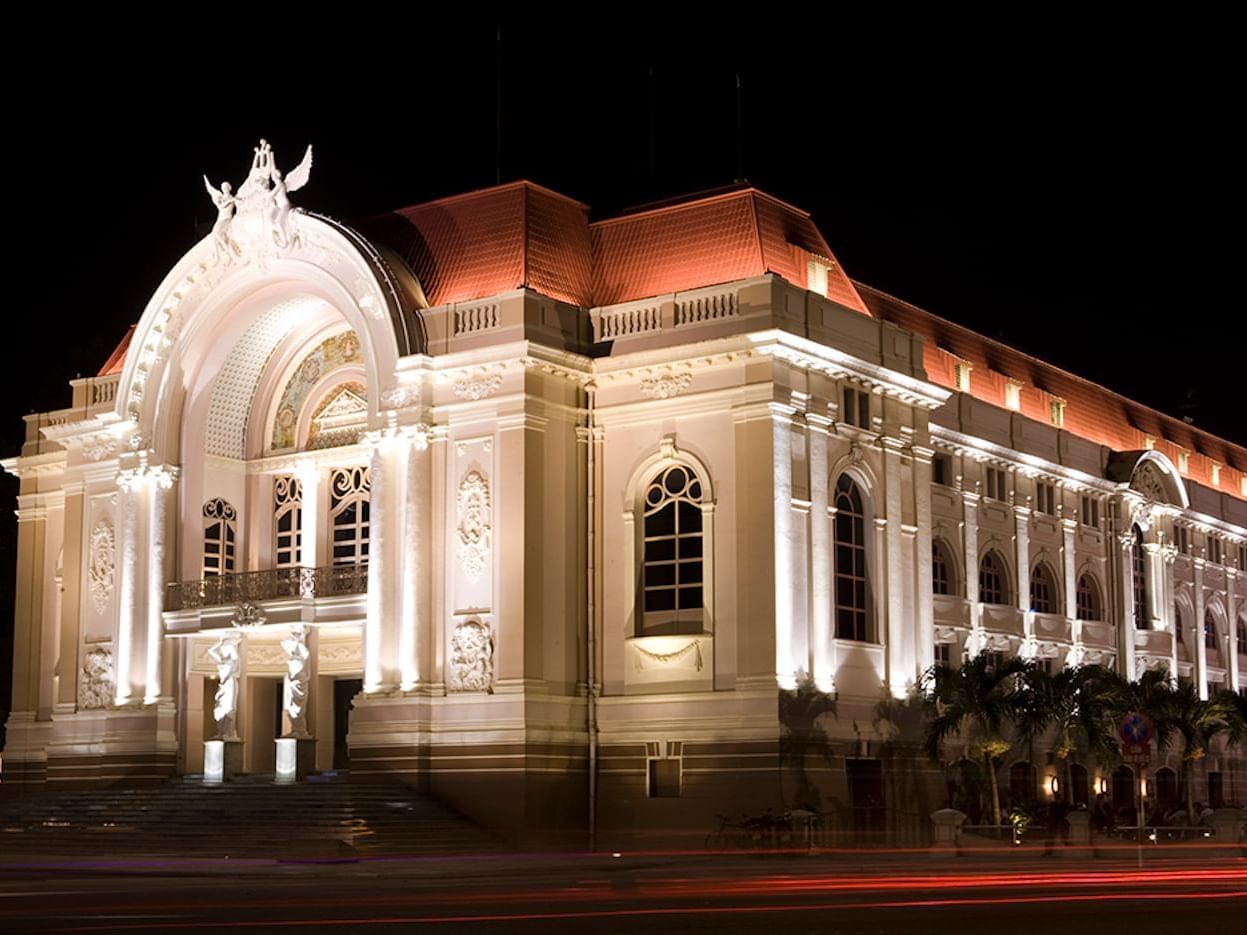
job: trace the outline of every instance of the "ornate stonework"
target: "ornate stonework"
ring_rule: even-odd
[[[267,617],[259,606],[250,601],[244,601],[236,605],[234,614],[231,620],[231,625],[240,628],[254,628],[264,626],[267,622]]]
[[[1143,463],[1136,471],[1131,486],[1150,500],[1158,502],[1168,502],[1170,498],[1166,489],[1164,481],[1159,470],[1150,463]]]
[[[222,633],[217,643],[208,650],[208,656],[216,664],[218,684],[213,712],[217,727],[217,739],[230,740],[239,740],[236,723],[239,684],[241,672],[241,634],[234,629]]]
[[[85,710],[106,708],[112,705],[115,694],[115,678],[112,654],[106,648],[98,647],[88,653],[79,673],[78,688],[78,708]]]
[[[676,396],[688,387],[692,381],[692,374],[685,372],[677,372],[643,378],[640,383],[640,392],[647,397],[665,399]]]
[[[473,583],[477,582],[483,573],[490,553],[492,532],[490,494],[488,481],[479,469],[473,468],[466,473],[459,485],[457,498],[458,514],[458,544],[457,551],[461,568],[466,578]]]
[[[340,367],[361,362],[360,343],[354,331],[347,331],[327,339],[310,352],[296,368],[287,382],[277,407],[270,447],[274,450],[293,448],[296,444],[299,415],[310,394],[322,376]],[[356,384],[355,392],[366,399],[364,388]]]
[[[307,726],[307,707],[308,691],[311,672],[310,655],[308,644],[308,628],[302,624],[291,625],[289,633],[280,644],[285,653],[287,671],[283,684],[283,710],[289,722],[289,736],[304,738],[311,736]]]
[[[456,625],[452,638],[447,677],[447,691],[452,692],[492,692],[494,642],[489,627],[479,620],[467,620]]]
[[[97,614],[102,616],[107,609],[114,589],[115,573],[115,537],[111,522],[106,518],[100,518],[91,532],[88,574],[92,601]]]
[[[287,196],[307,184],[312,166],[312,147],[308,147],[301,163],[285,176],[278,170],[270,145],[262,139],[254,151],[252,167],[245,181],[235,195],[229,182],[222,182],[219,190],[204,176],[205,187],[218,213],[212,232],[215,262],[224,265],[243,259],[289,249],[301,242],[296,210]]]
[[[491,396],[502,384],[502,376],[496,373],[462,378],[455,381],[453,389],[456,396],[474,401]]]

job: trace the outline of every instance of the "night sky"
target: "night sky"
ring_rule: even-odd
[[[1237,272],[1242,218],[1241,72],[1219,38],[1229,27],[1206,23],[846,22],[821,6],[815,30],[755,25],[691,32],[652,22],[586,32],[503,24],[501,180],[527,178],[586,202],[600,218],[628,206],[730,183],[739,176],[809,211],[849,275],[1244,445],[1247,423],[1241,413],[1244,354]],[[349,19],[330,33],[295,40],[276,22],[204,25],[204,37],[128,44],[110,33],[24,46],[43,66],[9,81],[7,203],[10,291],[7,319],[16,323],[0,421],[0,455],[18,453],[22,414],[69,405],[68,378],[95,373],[169,268],[206,231],[214,215],[200,176],[241,183],[259,136],[270,140],[284,169],[315,145],[315,169],[297,204],[347,220],[495,183],[496,39],[493,23],[454,32],[423,23],[357,23]],[[0,641],[11,633],[15,524],[6,505],[0,544]],[[0,709],[7,697],[8,646],[0,642]],[[0,501],[12,505],[17,483],[5,475]],[[737,74],[740,78],[741,147],[737,148]]]

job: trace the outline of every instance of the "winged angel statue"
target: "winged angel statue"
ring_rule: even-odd
[[[247,178],[235,195],[228,182],[223,182],[219,190],[204,176],[205,187],[218,213],[212,232],[217,262],[243,255],[241,239],[258,234],[262,242],[267,239],[280,250],[297,245],[299,238],[297,228],[292,222],[292,215],[298,211],[290,202],[289,194],[302,188],[309,181],[313,158],[310,144],[298,166],[284,175],[276,166],[270,144],[262,139],[254,151],[253,162]]]

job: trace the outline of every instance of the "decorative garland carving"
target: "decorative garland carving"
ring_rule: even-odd
[[[665,399],[676,396],[690,385],[692,381],[692,374],[685,372],[664,374],[659,376],[643,378],[640,383],[640,392],[647,397]]]
[[[500,374],[492,374],[461,378],[454,383],[453,390],[456,396],[474,401],[490,396],[501,386],[503,381]]]
[[[473,468],[465,474],[459,486],[457,499],[459,520],[457,553],[465,577],[472,583],[477,583],[484,571],[491,547],[491,507],[488,481],[480,470]]]
[[[115,696],[115,677],[111,652],[104,648],[98,647],[88,653],[79,673],[78,694],[78,707],[83,710],[108,708],[112,704]]]
[[[89,583],[92,600],[97,614],[102,616],[106,611],[114,589],[115,571],[115,537],[112,525],[108,519],[102,518],[96,522],[90,537]]]
[[[677,664],[688,656],[693,669],[700,672],[704,665],[699,640],[694,640],[680,648],[668,653],[656,653],[645,649],[634,643],[633,647],[636,652],[634,663],[635,670],[639,672],[647,668],[658,667],[669,667]]]
[[[267,622],[267,617],[259,606],[249,600],[237,604],[231,622],[232,626],[242,629],[250,629],[264,626]]]
[[[450,692],[492,692],[492,660],[494,649],[494,642],[489,626],[478,620],[466,620],[456,626],[452,637],[446,689]]]

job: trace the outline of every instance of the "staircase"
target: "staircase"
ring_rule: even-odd
[[[108,857],[120,855],[276,858],[328,858],[344,856],[423,855],[500,852],[506,846],[497,838],[417,792],[400,785],[353,784],[330,774],[298,783],[278,785],[269,777],[242,777],[221,785],[205,785],[196,777],[184,777],[163,786],[139,789],[45,790],[0,801],[0,858],[42,855]]]

